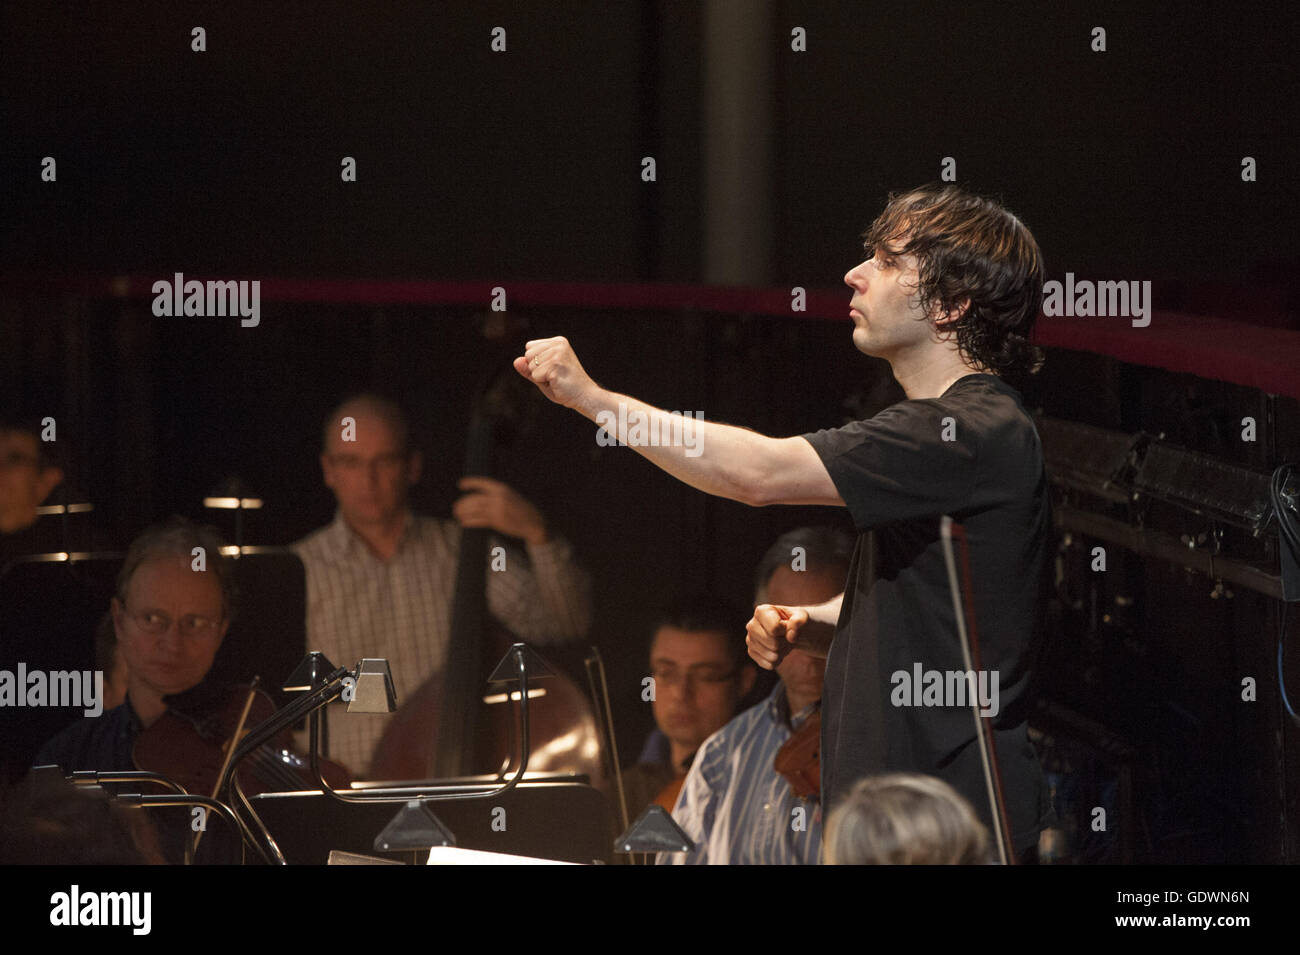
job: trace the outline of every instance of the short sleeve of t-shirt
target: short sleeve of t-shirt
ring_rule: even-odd
[[[932,517],[971,506],[974,500],[978,447],[971,430],[936,399],[902,401],[867,420],[853,422],[836,429],[825,429],[803,436],[816,450],[860,531],[892,522]]]

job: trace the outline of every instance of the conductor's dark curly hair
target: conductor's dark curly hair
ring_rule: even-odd
[[[1042,302],[1045,271],[1040,248],[1026,225],[996,202],[967,192],[951,184],[929,184],[901,194],[892,193],[884,210],[863,236],[866,257],[914,255],[918,261],[917,295],[922,306],[931,317],[960,312],[960,318],[939,327],[947,334],[955,333],[958,349],[969,362],[979,369],[1014,378],[1036,373],[1043,363],[1043,351],[1028,341]]]

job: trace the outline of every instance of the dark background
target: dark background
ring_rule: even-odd
[[[78,293],[83,276],[414,279],[467,281],[703,282],[702,12],[694,3],[613,4],[258,4],[6,5],[0,15],[0,268],[0,407],[54,415],[73,485],[97,504],[96,518],[119,542],[173,511],[204,517],[198,501],[234,474],[268,505],[249,519],[249,543],[286,544],[329,520],[333,506],[316,464],[321,416],[347,391],[381,387],[408,405],[429,465],[415,505],[446,516],[461,464],[471,391],[514,352],[483,339],[486,306],[341,305],[263,300],[260,328],[243,330],[236,319],[154,319],[149,298]],[[774,251],[756,266],[754,284],[836,292],[886,194],[938,178],[941,157],[956,156],[959,184],[1001,198],[1036,232],[1050,272],[1163,282],[1182,309],[1200,309],[1206,287],[1235,319],[1297,328],[1295,10],[1277,6],[1014,4],[970,10],[945,4],[771,4],[773,169],[768,190]],[[1209,602],[1209,580],[1140,561],[1108,579],[1106,591],[1143,594],[1128,637],[1139,662],[1092,634],[1091,663],[1128,675],[1072,702],[1127,733],[1151,775],[1139,839],[1147,859],[1278,861],[1295,843],[1278,818],[1300,768],[1271,678],[1272,605],[1256,598]],[[650,621],[662,603],[701,587],[747,600],[755,561],[777,534],[801,523],[844,520],[832,509],[752,509],[692,492],[625,449],[597,448],[592,425],[545,403],[502,461],[502,475],[543,508],[596,576],[596,641],[610,660],[624,759],[632,758],[651,722],[638,691]],[[855,354],[838,311],[807,319],[685,310],[595,309],[515,308],[515,339],[567,334],[596,380],[656,404],[783,435],[835,425],[901,398],[884,363]],[[1245,388],[1057,349],[1025,397],[1029,408],[1122,431],[1164,432],[1183,446],[1264,470],[1300,455],[1300,414],[1286,398],[1255,446],[1236,440],[1243,414],[1266,420],[1263,395]],[[1262,700],[1248,718],[1226,703],[1242,672],[1258,674]],[[490,52],[490,29],[507,27],[509,53]],[[789,51],[791,27],[808,29],[808,53]],[[57,158],[58,183],[40,182],[40,159]],[[339,181],[341,157],[356,157],[358,182]],[[1241,182],[1241,157],[1257,158],[1258,182]],[[190,52],[192,26],[207,28],[207,52]],[[658,181],[642,182],[640,158],[657,157]],[[1108,52],[1091,52],[1089,31],[1106,27]],[[34,277],[64,284],[33,292]]]
[[[0,259],[12,268],[277,275],[339,275],[475,279],[692,280],[700,276],[702,5],[677,3],[441,4],[225,3],[61,6],[11,2],[0,16],[4,179],[9,207]],[[1086,267],[1146,279],[1277,280],[1298,261],[1294,46],[1299,15],[1291,5],[1073,3],[973,5],[922,3],[772,3],[775,253],[767,268],[771,283],[835,288],[886,193],[938,178],[940,158],[954,156],[962,184],[1001,196],[1034,229],[1053,275]],[[38,181],[39,160],[50,154],[60,163],[57,188]],[[658,183],[640,181],[640,158],[657,157]],[[358,182],[339,181],[341,157],[357,158]],[[490,52],[490,29],[507,28],[508,53]],[[808,52],[790,52],[790,29],[807,29]],[[1257,158],[1258,181],[1240,181],[1241,157]],[[207,30],[207,52],[190,52],[190,29]],[[1089,49],[1094,26],[1107,29],[1107,52]]]

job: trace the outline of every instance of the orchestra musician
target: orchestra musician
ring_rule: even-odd
[[[710,595],[691,596],[664,614],[653,631],[649,651],[653,693],[650,699],[657,728],[647,738],[637,763],[624,769],[622,775],[629,820],[633,820],[653,802],[671,810],[700,744],[733,717],[740,701],[751,691],[757,676],[738,634],[744,619],[743,612]]]
[[[505,540],[504,570],[485,569],[488,610],[526,643],[551,644],[582,638],[590,624],[590,578],[575,562],[571,546],[551,529],[538,509],[506,484],[486,477],[465,477],[459,485],[464,494],[453,505],[454,522],[415,514],[408,508],[408,493],[421,476],[422,456],[412,445],[406,415],[395,402],[368,393],[346,399],[325,418],[320,461],[324,480],[337,500],[334,521],[292,545],[307,569],[307,643],[337,665],[353,667],[364,656],[389,660],[399,705],[445,664],[461,528],[486,528],[523,544],[523,550]],[[385,714],[354,714],[328,722],[328,754],[358,776],[366,775],[389,717]]]
[[[24,557],[72,552],[107,552],[117,549],[117,536],[101,525],[69,476],[71,465],[66,451],[55,437],[55,420],[49,416],[0,414],[0,573],[9,564]]]
[[[146,529],[131,543],[119,574],[110,612],[116,637],[116,654],[126,665],[126,701],[96,717],[83,717],[48,741],[38,753],[35,765],[57,764],[65,770],[135,770],[134,751],[137,738],[172,706],[204,696],[210,688],[202,686],[230,625],[234,590],[232,573],[215,531],[179,517]],[[201,567],[193,549],[203,548]]]
[[[827,658],[820,759],[822,799],[828,810],[861,778],[889,771],[912,771],[941,777],[972,804],[989,827],[994,814],[970,706],[955,694],[926,706],[898,695],[894,675],[915,668],[942,674],[965,671],[939,527],[943,514],[962,522],[969,543],[975,619],[987,678],[999,680],[1000,710],[994,717],[995,760],[1016,855],[1029,862],[1051,813],[1041,768],[1028,738],[1025,706],[1036,635],[1036,614],[1051,525],[1050,500],[1038,434],[1012,380],[1037,370],[1043,353],[1028,341],[1042,298],[1045,265],[1030,230],[1002,206],[950,185],[931,185],[893,196],[863,238],[865,259],[843,277],[851,292],[852,341],[859,351],[887,360],[907,398],[865,421],[800,436],[775,438],[719,423],[681,418],[600,386],[587,375],[566,338],[531,340],[513,366],[551,399],[616,432],[617,440],[628,444],[627,422],[637,420],[651,434],[694,429],[680,444],[630,442],[635,451],[693,488],[755,506],[780,504],[846,506],[860,535],[844,594],[818,606],[758,606],[748,628],[750,655],[765,668],[775,667],[794,646]],[[795,387],[816,369],[791,368],[773,387]]]
[[[782,746],[812,717],[821,700],[826,660],[796,649],[788,653],[776,668],[780,678],[767,698],[740,714],[703,742],[672,812],[674,819],[696,846],[688,853],[660,853],[659,864],[817,864],[821,846],[821,825],[816,797],[800,798],[773,765]],[[804,605],[821,603],[841,593],[852,550],[852,540],[845,532],[826,527],[802,527],[779,536],[760,561],[756,574],[755,604]]]
[[[58,520],[40,520],[39,508],[64,479],[63,471],[52,458],[49,443],[40,441],[39,430],[29,419],[6,416],[0,419],[0,572],[12,559],[31,554],[64,551]]]
[[[824,860],[827,865],[986,865],[992,861],[989,835],[967,800],[941,779],[917,774],[898,773],[860,779],[826,821]]]
[[[189,721],[206,719],[231,698],[232,689],[205,682],[229,627],[234,607],[233,571],[220,549],[223,543],[214,530],[179,517],[146,529],[132,542],[118,576],[110,612],[117,645],[114,654],[125,669],[125,701],[95,717],[83,717],[46,742],[33,763],[37,766],[57,765],[66,773],[85,770],[112,771],[144,769],[176,779],[181,766],[193,766],[206,742],[188,733],[178,736],[163,720],[170,714],[181,714],[178,726],[189,727]],[[159,841],[169,861],[180,861],[192,816],[184,809],[159,810]],[[201,859],[233,860],[239,837],[224,827],[216,827]],[[221,757],[220,741],[213,741],[209,762],[215,768]],[[141,740],[149,740],[147,761],[140,758]],[[204,778],[215,780],[216,772],[208,772]]]

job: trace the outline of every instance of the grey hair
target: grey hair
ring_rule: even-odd
[[[769,548],[759,562],[755,577],[755,604],[766,603],[767,587],[778,566],[791,563],[794,547],[803,547],[807,568],[811,570],[823,570],[842,569],[846,574],[851,561],[854,543],[850,535],[841,530],[827,526],[797,528],[780,536]]]
[[[908,773],[894,773],[861,779],[829,816],[824,835],[824,860],[826,864],[854,865],[868,864],[955,865],[977,865],[989,863],[989,834],[966,799],[938,777]]]
[[[192,561],[194,548],[203,547],[206,570],[214,573],[221,588],[224,618],[231,619],[234,615],[237,593],[231,562],[222,554],[223,541],[214,527],[198,524],[184,517],[175,516],[166,521],[150,526],[132,541],[116,580],[116,595],[120,601],[125,602],[130,580],[142,564],[155,559],[169,557],[182,557]]]

